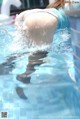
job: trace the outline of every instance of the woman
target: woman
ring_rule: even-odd
[[[65,14],[71,15],[75,13],[75,9],[74,11],[72,10],[71,12],[71,9],[67,10],[63,10],[65,5],[65,0],[57,0],[57,1],[49,5],[48,5],[46,9],[40,9],[28,10],[21,13],[16,17],[15,23],[17,30],[21,30],[23,33],[23,31],[25,32],[26,40],[28,40],[32,41],[35,45],[36,48],[36,45],[40,46],[44,44],[51,44],[53,40],[53,36],[56,30],[59,29],[63,29],[68,28],[69,30],[70,26],[69,23],[69,19],[67,15]],[[17,76],[17,80],[18,80],[24,83],[30,83],[30,74],[34,72],[35,70],[35,68],[33,68],[37,65],[41,65],[40,64],[44,63],[42,59],[46,56],[47,56],[47,52],[45,52],[39,51],[34,53],[30,56],[29,57],[29,62],[27,66],[26,72],[22,74]],[[19,87],[17,87],[16,90],[18,94],[21,98],[24,98],[24,95],[22,90],[22,95],[19,94],[19,89],[21,93],[21,88]],[[66,4],[70,4],[68,0]],[[69,7],[71,7],[70,5]]]
[[[61,28],[65,28],[65,27],[69,26],[67,22],[66,22],[67,20],[67,15],[66,17],[64,13],[61,9],[61,12],[56,9],[52,8],[49,9],[49,8],[46,9],[40,9],[28,10],[23,12],[16,17],[15,24],[18,30],[19,28],[20,30],[20,23],[22,24],[21,29],[26,32],[26,36],[28,39],[33,41],[33,43],[34,41],[36,45],[40,45],[44,43],[49,44],[47,43],[51,43],[53,39],[53,35],[56,30],[56,29]],[[61,1],[59,0],[54,4],[52,4],[51,3],[51,8],[52,6],[57,8],[61,7],[62,3],[64,3],[64,0]],[[66,26],[64,24],[66,23]],[[50,7],[50,5],[48,6],[49,7]],[[59,1],[59,5],[58,3]]]
[[[80,11],[79,13],[78,10],[73,9],[72,6],[73,2],[71,5],[71,0],[57,0],[57,1],[49,5],[48,5],[47,9],[40,9],[28,10],[21,13],[16,17],[15,24],[17,29],[20,29],[20,26],[21,27],[21,31],[22,30],[26,32],[26,37],[30,40],[31,40],[37,45],[42,45],[44,43],[49,44],[47,43],[52,43],[53,37],[54,32],[58,29],[60,28],[61,29],[68,27],[69,29],[69,22],[67,14],[68,15],[72,15],[76,14],[77,11],[80,15]],[[21,26],[19,25],[21,24]],[[57,9],[54,9],[55,8]]]

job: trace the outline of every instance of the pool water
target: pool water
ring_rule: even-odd
[[[69,36],[66,30],[67,29],[63,30],[57,32],[54,39],[53,44],[50,48],[47,48],[47,50],[40,51],[37,53],[31,54],[31,50],[30,52],[29,49],[23,48],[19,49],[16,45],[12,45],[13,41],[13,40],[17,38],[14,36],[15,32],[15,30],[14,25],[8,25],[4,26],[1,26],[0,29],[0,118],[2,118],[2,112],[7,112],[7,118],[10,119],[62,119],[80,119],[80,103],[79,98],[80,100],[80,94],[79,87],[73,78],[71,80],[71,76],[74,71],[73,63],[72,50]],[[62,36],[58,38],[57,35],[60,36],[58,35]]]

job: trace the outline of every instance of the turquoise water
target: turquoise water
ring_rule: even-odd
[[[23,48],[17,47],[21,44],[12,45],[14,40],[16,37],[14,36],[15,32],[14,25],[8,25],[4,26],[1,26],[0,29],[0,118],[2,118],[2,112],[7,112],[8,119],[59,119],[80,119],[80,100],[79,102],[80,97],[80,93],[78,85],[75,82],[71,77],[74,70],[73,65],[72,49],[69,38],[70,39],[68,34],[66,30],[58,31],[55,36],[53,43],[53,45],[45,50],[41,51],[40,50],[38,54],[31,55],[31,51],[29,50],[31,47],[28,49],[21,47]],[[28,68],[28,73],[25,79],[24,78],[24,74],[21,80],[18,80],[18,76],[22,76],[27,70]],[[60,36],[59,38],[56,36]],[[28,65],[29,63],[30,61],[30,65]]]

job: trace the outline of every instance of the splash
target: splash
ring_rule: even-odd
[[[22,28],[20,27],[21,28],[16,31],[15,32],[14,38],[11,46],[11,50],[16,51],[21,51],[23,50],[27,52],[31,52],[42,51],[46,51],[44,50],[48,51],[60,53],[68,52],[69,50],[69,52],[72,51],[71,46],[71,39],[70,41],[71,36],[67,28],[58,30],[55,34],[53,40],[54,41],[50,44],[48,44],[45,42],[46,43],[42,42],[41,45],[37,45],[33,40],[28,38],[28,34],[29,34],[27,29],[27,32],[26,32],[20,29]],[[57,37],[58,36],[60,37]]]
[[[11,50],[15,51],[19,51],[24,50],[27,52],[33,52],[40,51],[43,50],[41,51],[48,50],[50,46],[50,44],[42,43],[42,45],[37,45],[33,40],[28,38],[28,31],[26,32],[20,29],[16,31],[15,32],[13,41],[11,45]]]
[[[0,26],[0,50],[1,48],[0,53],[1,56],[1,52],[2,54],[6,52],[6,51],[9,46],[10,41],[11,42],[12,37],[7,30],[5,26],[1,25],[3,26]]]
[[[71,36],[68,30],[69,29],[62,29],[57,31],[54,36],[53,41],[51,44],[42,43],[42,45],[38,46],[40,45],[36,45],[36,44],[33,40],[28,38],[28,29],[27,32],[24,31],[20,29],[16,30],[15,29],[14,25],[12,26],[11,24],[10,27],[12,27],[12,32],[10,31],[11,32],[7,31],[10,30],[5,26],[0,26],[0,36],[1,42],[0,40],[0,45],[2,49],[1,48],[0,55],[3,51],[4,54],[19,53],[28,52],[26,53],[41,51],[45,51],[59,53],[64,53],[69,51],[69,53],[72,49],[71,48],[71,42],[70,38]],[[57,37],[58,36],[60,37]]]
[[[57,53],[61,53],[72,52],[71,41],[71,35],[68,29],[66,27],[65,29],[61,29],[59,30],[55,33],[53,42],[51,46],[51,51]]]

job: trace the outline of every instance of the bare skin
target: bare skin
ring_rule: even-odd
[[[52,43],[53,37],[53,35],[57,28],[58,20],[56,16],[55,18],[55,15],[50,14],[46,11],[49,11],[49,9],[35,9],[31,10],[27,10],[21,13],[17,16],[15,20],[15,24],[17,29],[20,29],[20,23],[19,25],[20,21],[22,26],[21,29],[24,31],[27,38],[30,39],[35,42],[36,45],[41,45],[45,43],[45,44],[49,44]],[[71,9],[70,7],[70,10],[65,10],[65,14],[69,15],[70,16],[74,16],[76,13],[79,17],[80,13],[80,9]],[[70,5],[67,6],[71,7]]]
[[[21,22],[22,27],[21,29],[26,32],[26,37],[32,40],[39,46],[45,43],[47,44],[51,44],[53,40],[53,35],[57,28],[58,21],[57,17],[54,16],[56,15],[52,15],[47,12],[48,9],[43,9],[45,10],[39,9],[36,9],[32,10],[28,10],[21,13],[16,17],[15,24],[18,30],[20,27],[19,23]],[[42,64],[43,62],[44,64],[43,58],[47,56],[47,52],[35,52],[37,53],[33,53],[33,55],[29,56],[29,63],[28,63],[26,71],[22,74],[17,75],[16,79],[26,84],[29,84],[30,82],[30,78],[31,80],[30,74],[34,72],[35,70],[35,66],[38,65],[38,66]],[[19,97],[23,99],[27,99],[27,96],[26,98],[22,88],[18,87],[17,86],[16,91]],[[73,10],[75,11],[71,10],[73,11],[66,11],[64,12],[70,16],[72,13],[72,15],[77,11]],[[39,59],[42,58],[42,60]],[[28,30],[28,35],[27,33]],[[37,61],[36,59],[37,57]]]
[[[53,40],[53,35],[57,27],[58,21],[56,17],[46,12],[46,10],[36,9],[32,10],[28,10],[23,12],[16,17],[15,24],[18,30],[19,28],[20,30],[20,21],[21,23],[21,30],[22,30],[27,34],[25,34],[27,38],[26,37],[26,41],[28,37],[28,39],[34,40],[32,41],[36,42],[34,43],[39,46],[45,43],[47,44],[51,44]],[[29,63],[28,63],[26,71],[22,74],[17,75],[16,79],[22,82],[22,83],[29,84],[30,84],[30,78],[31,80],[30,74],[34,72],[35,70],[35,68],[34,67],[38,65],[38,66],[44,63],[43,58],[47,56],[47,52],[39,52],[41,51],[34,53],[30,56],[29,57]],[[23,99],[27,99],[27,96],[26,98],[22,88],[17,86],[16,91],[19,97]],[[28,30],[28,35],[27,33]]]
[[[56,17],[46,12],[46,10],[37,9],[37,12],[36,9],[32,10],[26,12],[26,11],[22,13],[18,16],[17,17],[15,21],[15,23],[17,27],[17,30],[19,26],[18,22],[19,24],[18,20],[21,21],[22,21],[22,29],[27,32],[28,30],[28,34],[27,37],[32,40],[38,45],[40,45],[44,43],[49,44],[47,43],[51,43],[53,39],[53,35],[57,27],[58,21]]]

